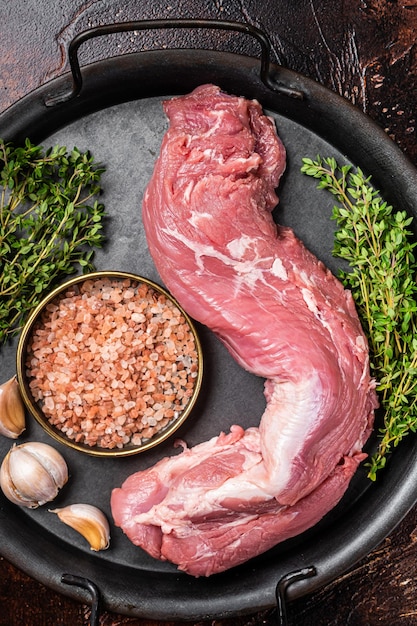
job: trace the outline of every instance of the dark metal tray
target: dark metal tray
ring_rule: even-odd
[[[300,173],[302,156],[331,156],[364,168],[394,207],[412,212],[417,205],[417,172],[395,145],[375,124],[348,102],[309,79],[269,63],[267,46],[261,36],[262,60],[228,53],[203,50],[158,50],[133,54],[94,63],[83,69],[77,80],[82,78],[78,95],[66,98],[73,78],[71,74],[54,80],[28,95],[0,116],[0,137],[20,141],[27,136],[33,141],[91,150],[97,161],[105,165],[103,201],[109,214],[106,247],[95,256],[98,269],[129,270],[161,282],[149,256],[141,222],[141,198],[152,171],[166,125],[160,100],[189,91],[200,84],[211,82],[232,93],[258,99],[275,121],[288,151],[288,168],[279,190],[280,203],[275,213],[278,222],[292,226],[297,234],[335,273],[339,264],[330,256],[333,243],[332,201],[315,188],[315,182]],[[410,435],[392,457],[376,484],[371,484],[361,467],[341,503],[313,529],[230,571],[203,580],[179,573],[173,565],[156,561],[131,544],[120,530],[113,527],[110,550],[93,554],[81,537],[65,526],[45,507],[32,511],[19,509],[0,495],[0,553],[34,578],[54,589],[84,602],[88,596],[77,587],[63,585],[60,578],[65,572],[90,579],[97,585],[108,610],[140,617],[190,620],[238,615],[274,606],[276,583],[287,573],[314,565],[316,575],[291,584],[287,593],[289,600],[311,592],[334,579],[373,549],[397,524],[414,504],[417,496],[417,440]],[[245,427],[257,424],[264,409],[263,381],[241,370],[209,330],[199,327],[207,365],[201,400],[178,434],[191,445],[215,435],[237,422]],[[48,441],[61,450],[70,466],[70,481],[53,505],[58,507],[75,501],[96,504],[111,518],[109,503],[110,491],[134,471],[149,466],[163,456],[175,453],[172,439],[142,455],[120,459],[101,459],[80,454],[51,441],[32,419],[22,440]],[[0,353],[0,369],[2,382],[15,373],[16,341]],[[12,442],[0,438],[0,459],[6,454]],[[131,24],[132,29],[153,27],[152,23]],[[194,27],[190,24],[177,23],[178,27]],[[51,102],[59,93],[61,102]],[[193,26],[208,27],[201,21]]]

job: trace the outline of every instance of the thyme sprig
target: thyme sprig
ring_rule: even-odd
[[[396,211],[381,198],[380,192],[372,187],[371,182],[359,168],[354,171],[350,165],[339,166],[334,158],[318,158],[314,160],[303,158],[302,172],[319,180],[318,188],[328,190],[337,200],[332,217],[337,223],[333,255],[349,262],[350,270],[340,272],[341,281],[351,290],[365,332],[369,341],[372,374],[375,378],[384,415],[384,424],[379,433],[378,449],[368,463],[368,477],[375,481],[377,472],[386,465],[387,457],[406,435],[417,430],[417,285],[416,280],[417,266],[414,251],[416,245],[410,226],[412,219],[405,211]]]
[[[40,301],[53,284],[80,269],[84,272],[94,269],[92,259],[94,248],[102,246],[103,238],[101,230],[103,225],[104,207],[97,199],[100,192],[100,180],[103,169],[95,164],[90,152],[82,152],[75,148],[69,152],[62,145],[46,150],[26,140],[24,147],[0,141],[0,344],[4,344],[8,338],[16,334],[30,312]]]

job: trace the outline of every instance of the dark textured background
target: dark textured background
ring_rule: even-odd
[[[272,39],[274,60],[284,66],[307,75],[347,98],[376,121],[417,166],[416,124],[417,68],[416,36],[417,28],[417,2],[412,0],[291,0],[287,1],[225,0],[202,1],[120,0],[42,0],[2,0],[0,27],[0,112],[38,86],[66,71],[68,67],[66,48],[69,41],[82,30],[100,24],[141,19],[187,17],[230,19],[248,22],[262,28]],[[343,576],[309,598],[303,598],[290,605],[288,618],[291,626],[410,626],[417,623],[416,564],[417,512],[415,508],[382,545]],[[12,565],[0,558],[0,624],[6,626],[86,626],[89,622],[89,609],[49,590],[15,569]],[[258,55],[257,45],[245,38],[224,33],[154,32],[100,38],[82,47],[81,58],[83,63],[127,52],[156,47],[194,47],[205,46]],[[198,626],[250,626],[275,623],[271,612],[231,620],[199,622]],[[156,622],[102,613],[100,626],[156,626]]]

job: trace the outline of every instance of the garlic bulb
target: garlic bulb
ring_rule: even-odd
[[[57,450],[48,444],[37,442],[29,442],[19,445],[14,445],[7,454],[2,463],[0,470],[0,486],[5,496],[13,503],[30,508],[36,508],[54,499],[60,490],[68,480],[68,469],[65,460]]]
[[[87,540],[90,545],[91,550],[96,551],[108,549],[110,541],[110,531],[108,522],[106,517],[102,511],[93,505],[80,503],[69,505],[63,508],[53,510],[49,511],[57,514],[60,520],[78,532]]]
[[[16,375],[6,382],[0,385],[0,434],[7,437],[15,439],[25,430],[25,413],[24,406],[22,401]]]

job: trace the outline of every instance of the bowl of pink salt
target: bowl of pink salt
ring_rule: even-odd
[[[202,349],[193,321],[170,294],[155,283],[143,277],[123,272],[104,271],[77,276],[53,290],[35,309],[25,325],[19,340],[17,352],[17,375],[23,399],[28,410],[49,434],[57,440],[75,449],[95,456],[124,456],[142,452],[166,440],[181,426],[192,411],[201,388],[203,369]]]

